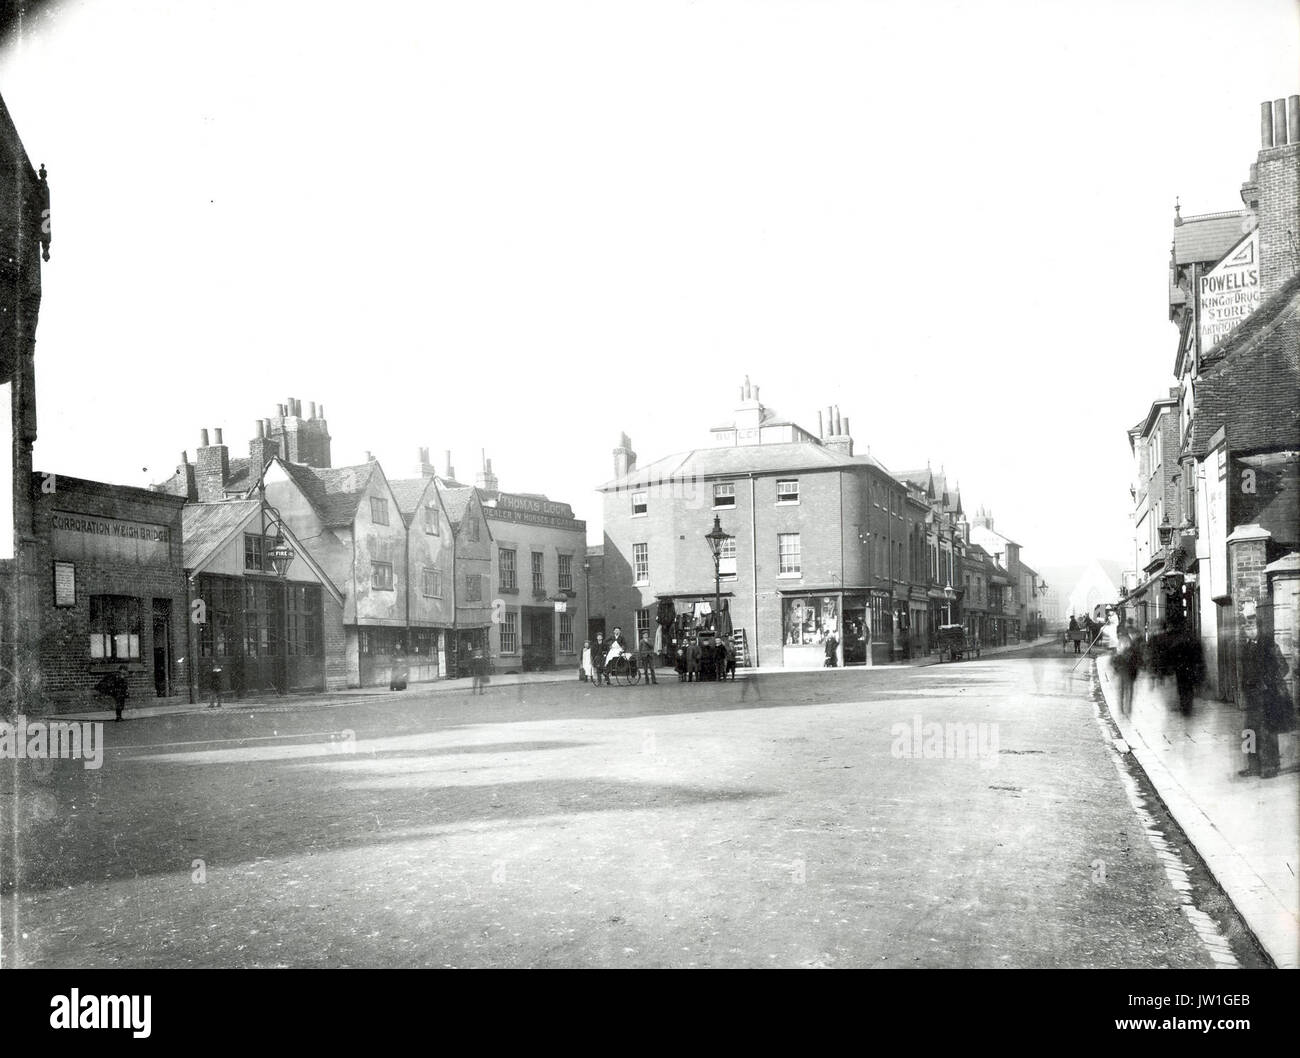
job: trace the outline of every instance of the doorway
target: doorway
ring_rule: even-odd
[[[171,680],[170,676],[172,647],[171,640],[171,599],[152,599],[152,618],[153,670],[155,693],[158,698],[170,697],[171,692]]]

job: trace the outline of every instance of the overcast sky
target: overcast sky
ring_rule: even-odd
[[[54,233],[38,333],[39,469],[137,485],[163,480],[205,427],[223,426],[233,455],[245,454],[256,421],[290,396],[326,405],[337,466],[375,453],[391,478],[413,475],[418,446],[452,450],[460,477],[471,476],[485,447],[504,488],[568,501],[601,540],[599,495],[619,432],[628,431],[642,463],[708,442],[708,427],[731,416],[746,372],[772,407],[815,430],[817,408],[837,402],[859,445],[895,471],[931,463],[960,482],[968,510],[986,504],[1032,564],[1063,565],[1094,555],[1132,561],[1127,429],[1170,384],[1177,334],[1167,319],[1167,269],[1175,195],[1186,214],[1235,208],[1258,146],[1259,102],[1300,91],[1300,13],[1294,0],[1050,2],[645,2],[277,3],[69,0],[28,19],[0,51],[0,88],[34,162],[49,167]]]

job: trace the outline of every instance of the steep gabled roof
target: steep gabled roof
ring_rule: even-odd
[[[380,471],[376,462],[335,468],[317,468],[298,463],[292,463],[278,458],[274,461],[281,466],[309,501],[324,525],[332,528],[350,526],[354,521],[359,503],[375,473]]]
[[[1208,363],[1195,383],[1195,408],[1190,452],[1200,459],[1208,453],[1208,441],[1221,427],[1226,428],[1229,444],[1234,450],[1275,449],[1300,449],[1300,330],[1300,273],[1296,274],[1206,356]]]
[[[199,569],[237,528],[245,523],[261,507],[257,499],[199,503],[187,503],[182,511],[184,568],[191,570]]]
[[[1240,210],[1198,215],[1184,218],[1174,226],[1173,243],[1173,258],[1176,265],[1218,262],[1228,250],[1244,237],[1242,225],[1248,215],[1248,210]]]
[[[405,523],[409,526],[415,518],[424,496],[432,484],[432,479],[427,478],[389,480],[389,484]]]
[[[454,526],[458,526],[463,518],[471,500],[473,486],[465,486],[448,488],[439,486],[439,491],[450,521]]]

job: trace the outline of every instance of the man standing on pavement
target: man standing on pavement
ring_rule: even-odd
[[[108,674],[99,681],[96,686],[97,692],[113,699],[115,706],[115,721],[121,721],[125,703],[129,696],[129,685],[126,666],[120,665],[115,673]]]
[[[605,662],[609,647],[605,641],[603,632],[598,632],[591,648],[591,658],[594,670],[596,687],[602,684],[609,685],[609,677],[605,669]]]
[[[638,662],[645,684],[648,685],[652,683],[657,685],[657,679],[655,671],[655,662],[653,645],[649,637],[648,631],[644,631],[641,636],[638,649]]]
[[[1289,730],[1293,720],[1291,700],[1284,680],[1287,669],[1287,663],[1271,635],[1261,636],[1257,616],[1246,617],[1240,660],[1241,679],[1245,702],[1243,744],[1248,766],[1238,774],[1244,776],[1256,775],[1264,780],[1278,775],[1279,755],[1278,731]],[[1253,737],[1253,748],[1247,741]]]

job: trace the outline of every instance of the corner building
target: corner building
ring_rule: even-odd
[[[660,607],[670,603],[676,613],[714,606],[714,561],[705,538],[716,516],[732,539],[724,548],[720,562],[720,601],[730,614],[742,665],[799,669],[823,667],[827,639],[834,635],[838,664],[881,664],[897,658],[910,630],[894,626],[909,621],[914,542],[907,514],[908,487],[868,455],[855,455],[849,422],[834,406],[820,413],[818,432],[807,430],[760,403],[758,388],[745,381],[733,420],[712,428],[713,445],[664,458],[639,469],[626,434],[615,451],[615,477],[599,488],[604,500],[604,539],[600,589],[606,628],[621,626],[630,641],[644,629],[653,634]]]

